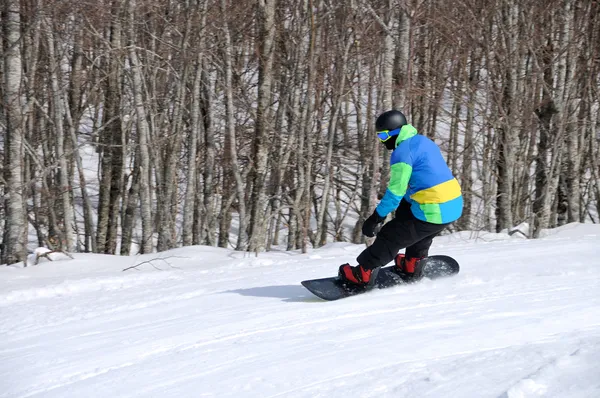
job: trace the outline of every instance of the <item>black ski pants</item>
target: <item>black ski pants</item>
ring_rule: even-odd
[[[360,254],[357,258],[358,264],[367,269],[372,269],[383,266],[392,261],[401,249],[406,248],[405,253],[406,257],[415,257],[420,258],[428,256],[428,251],[432,243],[434,237],[444,229],[448,224],[433,224],[417,219],[413,214],[410,208],[410,203],[403,199],[400,204],[395,213],[395,217],[383,226],[377,235],[375,241]]]

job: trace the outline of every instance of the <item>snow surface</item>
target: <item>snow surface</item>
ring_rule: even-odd
[[[74,259],[51,253],[52,262],[42,258],[38,267],[0,267],[0,397],[420,397],[600,397],[600,225],[572,224],[547,232],[541,240],[526,240],[516,235],[464,232],[435,239],[431,254],[451,254],[463,267],[457,277],[382,290],[334,302],[319,301],[299,284],[301,280],[333,275],[341,262],[353,262],[364,246],[337,243],[304,254],[280,251],[255,255],[208,247],[188,247],[138,258],[75,253]]]

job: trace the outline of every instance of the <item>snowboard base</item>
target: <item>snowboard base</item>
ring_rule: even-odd
[[[403,284],[417,282],[424,278],[433,279],[448,277],[459,273],[460,267],[457,261],[450,256],[442,255],[434,255],[423,260],[418,263],[414,275],[409,276],[402,275],[394,271],[394,265],[380,268],[376,276],[375,282],[373,286],[369,288],[356,286],[342,282],[337,276],[303,281],[301,283],[303,286],[316,296],[324,300],[331,301],[368,292],[373,288],[377,288],[381,289]]]

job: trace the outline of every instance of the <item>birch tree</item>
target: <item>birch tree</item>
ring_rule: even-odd
[[[229,27],[229,23],[225,17],[227,12],[227,0],[220,0],[220,8],[222,15],[223,21],[222,25],[225,43],[223,50],[224,66],[224,83],[226,114],[226,119],[225,124],[227,139],[227,146],[226,150],[228,155],[230,171],[233,176],[235,187],[235,192],[237,199],[237,205],[239,217],[239,229],[236,247],[237,250],[247,250],[248,244],[245,193],[244,188],[244,184],[239,166],[237,150],[236,146],[237,142],[235,128],[233,97],[233,49]],[[229,206],[225,206],[227,212]]]
[[[187,174],[185,195],[183,211],[182,242],[184,246],[193,244],[193,227],[196,202],[198,177],[198,140],[202,132],[202,127],[200,115],[200,107],[198,102],[200,98],[202,75],[202,68],[203,64],[202,59],[203,55],[202,53],[203,45],[200,46],[195,64],[194,79],[192,90],[192,95],[191,124],[188,139]]]
[[[4,4],[2,23],[5,38],[3,55],[4,59],[4,100],[5,116],[7,125],[5,145],[8,149],[5,154],[4,165],[6,186],[4,200],[6,211],[6,222],[3,236],[2,257],[0,262],[8,264],[26,261],[26,237],[27,229],[25,205],[23,172],[24,144],[24,132],[22,108],[23,108],[22,88],[23,68],[20,48],[22,39],[21,35],[20,0],[6,0]]]
[[[140,243],[140,253],[151,253],[153,249],[153,229],[152,202],[153,198],[150,190],[151,182],[150,178],[151,174],[149,143],[150,129],[147,119],[147,112],[144,105],[143,94],[142,74],[140,65],[135,46],[135,32],[134,28],[136,0],[129,0],[128,5],[128,54],[132,67],[132,89],[134,97],[134,102],[138,140],[138,145],[140,176],[139,182],[140,186],[140,207],[142,227],[142,239]]]
[[[59,169],[60,192],[62,216],[61,249],[68,251],[72,251],[74,247],[74,214],[71,202],[71,191],[72,187],[69,172],[69,166],[67,160],[64,119],[66,113],[64,99],[61,92],[60,85],[59,65],[55,51],[56,45],[53,32],[54,28],[50,21],[46,20],[44,25],[46,32],[48,55],[50,74],[50,90],[52,94],[53,123],[56,140],[56,155],[58,159]]]
[[[253,142],[253,155],[252,192],[250,204],[249,251],[258,251],[264,248],[266,224],[265,219],[266,206],[265,187],[267,176],[268,148],[271,129],[269,120],[271,116],[270,109],[273,66],[275,26],[274,22],[275,10],[277,4],[276,0],[258,0],[257,19],[259,36],[258,53],[258,95],[255,125],[255,134]]]

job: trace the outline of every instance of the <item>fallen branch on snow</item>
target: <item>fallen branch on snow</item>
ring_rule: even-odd
[[[166,259],[175,258],[186,258],[188,257],[174,256],[169,256],[167,257],[161,257],[148,260],[134,265],[126,268],[122,270],[123,272],[131,269],[140,270],[136,267],[138,267],[144,264],[149,264],[154,268],[157,270],[164,270],[153,263],[156,261],[162,261],[167,264],[170,268],[181,269],[179,268],[174,266]]]
[[[50,254],[59,253],[64,255],[70,258],[71,259],[75,259],[72,255],[65,251],[59,250],[49,250],[51,249],[39,250],[42,248],[38,248],[35,252],[35,260],[34,265],[38,265],[40,258],[45,258],[50,261],[54,261],[50,258]]]

